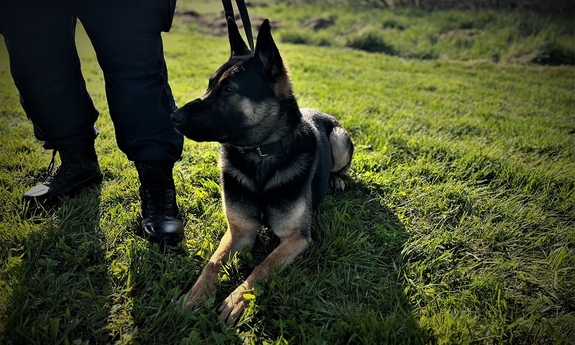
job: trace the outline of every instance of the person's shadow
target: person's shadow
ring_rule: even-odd
[[[4,329],[0,331],[5,344],[65,344],[80,340],[84,343],[106,343],[111,340],[107,327],[113,296],[107,261],[105,255],[106,240],[100,229],[100,197],[101,185],[90,188],[74,198],[62,198],[57,207],[48,208],[22,203],[20,219],[20,223],[11,225],[16,233],[6,247],[6,268],[1,277],[6,286],[1,291],[10,295],[9,302],[0,312],[4,314]],[[18,219],[17,215],[10,219]]]
[[[14,223],[15,231],[29,226],[33,228],[6,249],[6,269],[1,273],[5,286],[1,291],[10,293],[9,304],[4,306],[3,341],[8,344],[72,343],[76,340],[98,344],[127,340],[126,336],[117,330],[135,333],[127,336],[143,343],[178,343],[187,339],[192,343],[212,340],[219,337],[233,343],[241,341],[237,329],[231,328],[219,321],[215,308],[251,270],[277,246],[278,240],[268,232],[261,233],[249,257],[240,259],[240,265],[228,282],[222,283],[212,301],[191,312],[181,313],[177,307],[177,299],[191,287],[204,264],[203,259],[191,256],[184,244],[166,251],[134,235],[122,243],[128,265],[119,279],[113,261],[106,256],[108,243],[100,226],[100,186],[84,191],[78,198],[65,198],[58,209],[24,218],[19,225]],[[389,343],[434,343],[430,332],[419,328],[401,280],[402,250],[408,237],[402,222],[383,202],[377,187],[348,179],[349,188],[342,194],[329,193],[316,214],[312,230],[313,241],[309,249],[283,272],[262,283],[256,303],[266,307],[253,311],[247,323],[239,328],[240,332],[256,325],[253,332],[262,337],[275,338],[281,335],[296,343],[306,343],[306,337],[322,332],[319,337],[331,344],[384,342]],[[122,286],[129,289],[129,293],[114,293]],[[331,334],[340,334],[340,339],[330,339]]]

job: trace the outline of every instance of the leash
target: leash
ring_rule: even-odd
[[[240,15],[244,28],[250,49],[253,53],[254,49],[254,44],[253,40],[251,24],[246,4],[244,0],[236,0],[236,2]],[[224,8],[224,14],[226,19],[230,17],[235,20],[235,17],[231,0],[221,0]]]

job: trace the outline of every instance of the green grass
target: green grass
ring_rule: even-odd
[[[279,21],[279,38],[284,42],[324,46],[347,47],[369,51],[381,52],[406,58],[455,60],[486,60],[496,62],[554,64],[575,64],[575,39],[573,34],[574,22],[572,18],[538,16],[532,13],[510,12],[499,12],[487,10],[473,12],[465,11],[441,11],[428,13],[413,9],[400,9],[392,11],[370,10],[360,7],[334,6],[285,5],[258,9],[265,16]],[[335,22],[335,26],[315,31],[307,31],[299,28],[305,21],[317,17],[328,18]]]
[[[175,300],[190,288],[225,230],[216,165],[218,144],[185,142],[185,154],[175,169],[178,199],[185,218],[186,241],[165,252],[134,235],[139,219],[138,181],[134,167],[117,148],[105,98],[103,80],[93,52],[81,29],[79,46],[88,88],[102,114],[97,123],[102,132],[95,145],[105,177],[101,185],[64,202],[59,209],[28,215],[20,196],[44,174],[51,156],[33,139],[32,128],[18,102],[18,94],[11,81],[3,45],[0,50],[0,282],[0,342],[8,344],[232,344],[243,343],[308,344],[380,343],[413,344],[570,344],[575,337],[575,68],[494,62],[490,59],[406,59],[379,53],[367,53],[335,44],[329,47],[282,43],[278,46],[290,68],[299,105],[320,109],[338,117],[357,145],[347,191],[340,195],[328,194],[313,224],[313,244],[294,264],[257,288],[255,301],[237,327],[227,327],[218,320],[214,308],[278,242],[263,231],[254,250],[228,266],[217,293],[200,308],[184,316],[175,311]],[[203,93],[209,74],[229,57],[226,38],[203,36],[193,25],[176,20],[173,30],[164,36],[172,87],[179,106]],[[281,7],[259,7],[252,13],[271,17],[274,10],[285,25],[297,18]],[[387,23],[405,31],[427,17],[405,15]],[[491,13],[486,20],[504,23],[508,14]],[[536,21],[530,24],[542,33],[550,28]],[[431,16],[460,16],[453,12],[438,12]],[[342,18],[352,18],[346,13],[330,10]],[[273,32],[280,38],[288,27]],[[462,47],[460,56],[473,53]],[[374,12],[383,19],[389,12]],[[357,11],[366,18],[374,13]],[[399,40],[391,45],[400,52]]]

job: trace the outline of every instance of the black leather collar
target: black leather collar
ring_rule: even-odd
[[[294,142],[297,137],[297,129],[289,132],[277,141],[268,144],[262,145],[255,147],[246,148],[242,147],[235,147],[242,153],[247,153],[252,152],[256,153],[261,157],[278,154],[282,152],[290,146]]]

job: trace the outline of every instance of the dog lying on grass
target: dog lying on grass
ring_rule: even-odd
[[[323,198],[329,184],[337,191],[343,191],[346,185],[342,178],[349,170],[354,149],[350,136],[334,117],[312,109],[299,108],[292,91],[289,75],[271,34],[270,24],[267,18],[262,24],[258,33],[255,51],[250,51],[243,40],[234,19],[228,18],[228,28],[231,56],[210,78],[208,88],[204,95],[186,104],[171,115],[175,128],[185,136],[196,141],[216,141],[222,143],[219,161],[223,203],[228,228],[219,245],[188,294],[182,297],[185,307],[189,308],[215,290],[223,264],[242,249],[253,245],[258,230],[264,225],[280,238],[280,244],[252,272],[219,306],[220,318],[232,325],[249,305],[243,294],[253,289],[256,282],[266,279],[275,268],[282,270],[310,245],[313,213]]]

